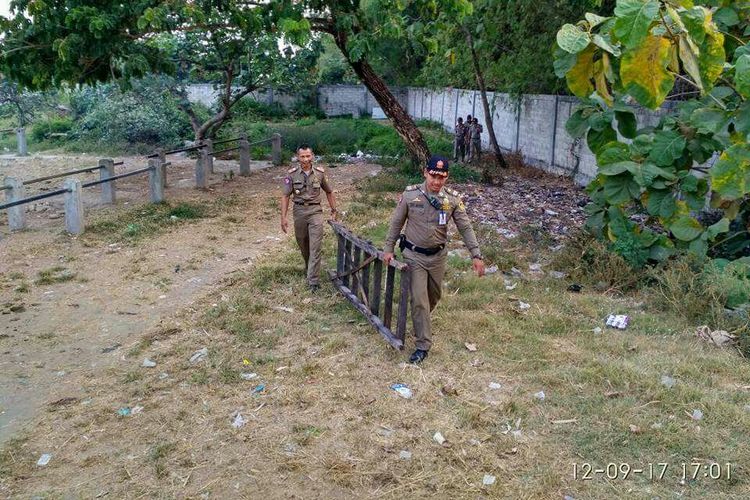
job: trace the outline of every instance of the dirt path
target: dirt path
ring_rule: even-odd
[[[86,369],[104,370],[118,364],[144,331],[157,328],[177,311],[187,309],[195,300],[207,301],[223,281],[251,267],[258,256],[281,246],[288,238],[278,228],[278,185],[287,167],[271,167],[258,162],[251,177],[228,180],[229,169],[238,170],[235,161],[218,161],[208,191],[192,190],[193,160],[177,159],[169,169],[166,197],[171,203],[180,201],[210,205],[227,199],[211,217],[189,222],[176,221],[174,227],[134,244],[120,243],[114,238],[71,237],[63,232],[64,223],[60,215],[62,199],[54,198],[30,208],[27,231],[9,235],[4,214],[0,215],[0,412],[0,444],[10,438],[46,403],[57,399],[69,389],[69,374]],[[148,194],[146,179],[139,176],[118,181],[116,207],[100,207],[96,188],[86,191],[87,224],[105,219],[146,203]],[[0,161],[0,175],[12,175],[27,179],[97,163],[93,157],[38,156],[25,159]],[[377,172],[378,165],[342,166],[331,173],[340,196],[346,199],[354,180]],[[142,158],[125,158],[125,165],[117,168],[119,172],[142,166]],[[58,187],[60,180],[34,185],[31,193]],[[39,274],[55,269],[51,276],[60,278],[62,282],[46,284]],[[93,173],[81,178],[95,178]]]

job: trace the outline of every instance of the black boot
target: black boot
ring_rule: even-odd
[[[428,351],[419,349],[416,349],[409,359],[409,362],[415,364],[419,364],[426,359],[428,355]]]

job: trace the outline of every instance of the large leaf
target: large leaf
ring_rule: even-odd
[[[750,133],[750,101],[746,101],[737,110],[733,119],[734,124],[737,131],[743,134],[747,137],[748,133]]]
[[[610,125],[601,130],[590,129],[587,134],[587,144],[589,148],[595,155],[599,153],[607,143],[617,140],[617,135]]]
[[[635,114],[631,111],[615,111],[615,116],[617,120],[617,124],[618,130],[623,137],[631,139],[635,138],[637,131],[637,122]]]
[[[591,29],[606,21],[610,18],[604,17],[591,13],[586,12],[585,14],[585,18],[589,23]]]
[[[688,216],[682,216],[676,220],[673,224],[669,225],[668,228],[677,239],[688,242],[698,238],[704,230],[703,226],[695,218]]]
[[[648,191],[648,199],[646,204],[646,208],[649,214],[665,219],[671,218],[675,212],[677,207],[673,193],[671,190],[655,190],[651,191]]]
[[[559,46],[555,45],[553,66],[555,74],[558,78],[564,78],[567,73],[575,66],[577,59],[577,55],[562,50]],[[455,50],[450,52],[454,54]]]
[[[648,158],[660,166],[665,166],[672,165],[676,159],[681,158],[686,145],[685,137],[675,131],[670,130],[658,132],[655,136],[652,147]]]
[[[706,34],[706,22],[707,18],[710,18],[710,12],[704,7],[695,7],[679,13],[681,18],[689,33],[691,38],[700,46],[704,42]]]
[[[586,133],[589,128],[589,118],[584,116],[584,109],[577,109],[570,117],[567,121],[565,127],[569,135],[574,138],[582,137]]]
[[[649,28],[651,24],[657,17],[659,10],[659,2],[654,0],[618,0],[614,13],[617,18],[614,27],[614,32],[618,39],[621,40],[626,48],[632,48],[637,46],[647,37]]]
[[[605,165],[601,165],[599,169],[598,168],[598,173],[607,176],[613,176],[621,174],[625,172],[633,172],[637,169],[638,165],[637,163],[630,161],[618,161],[620,162],[610,163]]]
[[[648,36],[642,45],[625,53],[621,61],[620,72],[622,83],[628,93],[634,97],[640,104],[652,109],[658,108],[664,100],[674,85],[674,76],[666,69],[670,61],[670,41],[661,37]]]
[[[699,108],[694,111],[690,117],[690,123],[696,127],[699,132],[714,134],[719,132],[726,125],[728,118],[724,112],[720,110],[711,108]]]
[[[684,34],[679,37],[679,56],[684,69],[702,91],[703,87],[700,71],[698,56],[699,50],[688,36]]]
[[[716,21],[728,27],[734,26],[740,22],[739,17],[737,13],[733,8],[729,7],[724,7],[717,10],[713,17]]]
[[[572,69],[566,74],[566,79],[569,89],[577,96],[583,98],[588,97],[593,92],[594,87],[591,81],[593,77],[593,58],[595,50],[592,46],[577,54],[576,62]]]
[[[596,154],[597,163],[600,167],[614,163],[627,161],[630,160],[630,151],[628,145],[618,141],[607,143],[597,155]]]
[[[731,147],[722,153],[716,164],[711,168],[710,172],[712,189],[724,200],[730,201],[739,199],[750,192],[750,151],[747,144],[739,144]]]
[[[593,43],[597,46],[606,51],[617,57],[619,57],[621,54],[619,47],[613,45],[610,37],[606,35],[604,36],[598,34],[594,34],[592,38]]]
[[[612,205],[619,205],[627,203],[635,199],[640,197],[640,188],[629,173],[625,173],[618,175],[605,177],[603,190],[606,201]]]
[[[715,26],[708,17],[704,26],[706,27],[706,36],[704,42],[700,46],[699,65],[702,82],[705,88],[710,88],[722,73],[725,61],[724,36],[716,30]]]
[[[744,54],[738,58],[735,68],[735,85],[740,94],[745,97],[750,97],[750,55]]]
[[[558,32],[556,36],[557,43],[563,50],[572,54],[577,54],[586,48],[590,41],[589,34],[572,24],[564,24]]]
[[[730,222],[727,218],[723,218],[707,228],[706,233],[707,239],[712,240],[716,238],[720,234],[729,231],[730,227]]]

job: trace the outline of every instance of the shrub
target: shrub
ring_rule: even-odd
[[[48,138],[50,133],[68,133],[73,127],[73,122],[70,118],[64,117],[59,117],[52,116],[43,119],[35,123],[32,128],[31,135],[34,140],[40,142]]]
[[[232,108],[232,114],[237,117],[243,120],[251,119],[272,120],[276,120],[285,118],[290,115],[283,106],[278,102],[273,102],[269,104],[263,102],[257,101],[250,97],[245,97],[235,104]]]

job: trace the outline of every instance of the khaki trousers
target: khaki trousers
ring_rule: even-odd
[[[323,234],[323,214],[320,205],[304,206],[295,204],[293,212],[295,237],[299,248],[305,262],[306,276],[308,285],[315,285],[319,284],[319,279],[321,263],[321,249]]]
[[[403,255],[405,261],[408,265],[410,271],[411,312],[416,348],[427,351],[431,348],[432,342],[431,320],[430,315],[440,299],[442,292],[442,284],[447,262],[447,250],[445,249],[437,254],[428,256],[408,250],[404,250]]]

